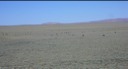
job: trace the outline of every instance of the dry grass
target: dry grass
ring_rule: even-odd
[[[61,25],[54,25],[34,26],[18,26],[4,27],[0,27],[0,67],[18,67],[18,65],[20,69],[22,67],[26,67],[29,69],[80,69],[128,69],[128,42],[128,24],[115,24],[106,23],[102,24],[81,24]]]

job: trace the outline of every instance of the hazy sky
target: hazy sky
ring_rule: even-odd
[[[97,20],[113,18],[128,18],[128,1],[0,1],[0,25],[13,25],[30,24],[39,24],[49,22],[58,22],[65,23],[80,22],[84,22]]]

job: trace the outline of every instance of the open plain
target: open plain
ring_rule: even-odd
[[[12,26],[0,26],[0,69],[2,68],[9,69],[128,69],[128,23],[91,23],[83,24],[85,23],[81,23],[79,24],[58,24],[40,25]]]

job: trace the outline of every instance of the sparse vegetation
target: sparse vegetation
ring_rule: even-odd
[[[112,69],[116,68],[115,69],[119,68],[120,69],[124,69],[123,66],[124,68],[128,69],[127,63],[128,64],[127,54],[128,54],[127,48],[128,44],[127,42],[128,38],[127,31],[128,33],[128,27],[127,29],[126,24],[124,27],[117,24],[112,26],[111,24],[109,25],[104,24],[96,25],[98,24],[83,25],[76,27],[78,26],[71,24],[73,25],[68,26],[64,25],[59,25],[59,27],[55,25],[53,27],[51,26],[42,26],[41,28],[37,26],[32,26],[34,27],[29,26],[25,27],[16,27],[14,26],[0,29],[0,67],[3,66],[9,66],[13,67],[17,66],[26,67],[30,67],[34,69],[106,69],[104,68]],[[119,33],[116,35],[117,31]],[[106,37],[108,38],[103,38]]]

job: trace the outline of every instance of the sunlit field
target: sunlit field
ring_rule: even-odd
[[[58,24],[46,25],[42,25],[12,26],[1,26],[0,29],[0,67],[22,69],[20,68],[33,69],[128,69],[128,23],[91,23],[89,24]]]

